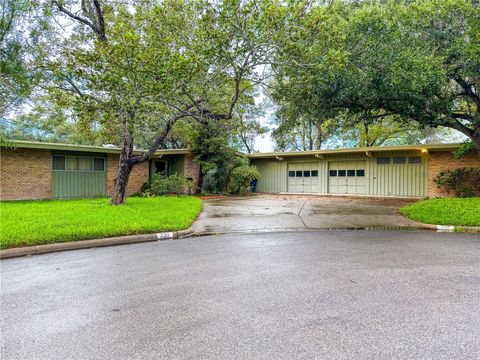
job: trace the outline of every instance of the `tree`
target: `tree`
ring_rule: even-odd
[[[267,131],[267,127],[261,125],[258,119],[263,116],[264,116],[265,112],[261,106],[258,106],[253,103],[248,105],[248,103],[241,106],[239,106],[235,112],[234,122],[235,120],[233,132],[232,145],[242,151],[245,151],[250,154],[254,151],[255,141],[257,137],[266,133]]]
[[[77,24],[75,33],[65,40],[57,58],[52,61],[46,56],[44,67],[51,72],[51,85],[49,90],[53,97],[73,111],[80,124],[87,128],[96,125],[106,129],[117,138],[121,146],[119,165],[115,179],[111,204],[122,204],[125,200],[125,191],[131,170],[135,165],[149,160],[156,150],[165,146],[171,129],[178,120],[188,118],[204,123],[229,120],[233,117],[239,99],[261,79],[255,70],[257,66],[267,63],[270,55],[268,33],[259,33],[259,24],[263,14],[257,3],[249,2],[227,1],[211,2],[178,0],[161,2],[145,1],[133,8],[128,6],[94,0],[83,0],[81,8],[74,9],[75,2],[54,1],[59,14]],[[142,134],[156,132],[147,151],[140,155],[134,155],[133,150]]]
[[[297,61],[282,65],[281,79],[285,78],[300,92],[304,92],[309,99],[309,106],[328,113],[332,116],[347,111],[351,115],[360,115],[379,120],[385,117],[395,115],[405,123],[417,122],[420,127],[447,127],[460,131],[472,140],[480,154],[480,11],[477,2],[466,0],[392,1],[382,2],[336,3],[303,7],[305,14],[299,23],[297,33],[309,32],[314,34],[303,50],[308,56],[305,62],[303,54],[296,56]],[[281,44],[277,57],[281,61],[285,53],[292,53],[291,44]]]
[[[44,24],[43,18],[41,13],[37,13],[37,9],[34,2],[30,0],[1,0],[0,15],[0,119],[4,118],[12,112],[18,109],[23,101],[29,96],[38,79],[39,73],[30,68],[29,64],[34,56],[35,43],[39,33],[43,28]],[[31,21],[34,17],[37,21]]]

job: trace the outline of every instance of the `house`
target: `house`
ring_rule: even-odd
[[[120,149],[115,147],[108,147],[47,143],[27,141],[14,141],[7,147],[2,147],[0,155],[0,200],[38,199],[92,197],[105,196],[111,193],[119,159]],[[142,186],[154,172],[164,175],[181,174],[191,179],[195,187],[198,183],[199,165],[193,161],[194,158],[187,149],[158,150],[150,161],[135,166],[132,171],[127,188],[127,194],[130,195],[141,190]]]
[[[453,151],[460,148],[461,144],[429,144],[417,145],[285,152],[246,154],[262,174],[257,183],[257,192],[284,193],[304,193],[379,196],[421,197],[448,196],[442,189],[438,189],[433,179],[440,170],[464,167],[480,167],[480,157],[474,152],[457,161],[453,155]],[[113,147],[90,146],[21,141],[13,141],[9,147],[2,147],[0,157],[0,200],[7,200],[64,198],[106,196],[111,192],[121,149]],[[127,194],[137,193],[154,172],[168,176],[174,174],[184,175],[192,180],[194,186],[198,186],[199,166],[188,149],[158,150],[150,161],[136,166],[132,171],[127,189]]]
[[[457,161],[452,152],[460,148],[462,144],[427,144],[425,145],[392,146],[323,150],[297,152],[259,153],[250,155],[252,164],[256,166],[261,174],[257,184],[257,192],[338,194],[377,196],[416,197],[425,197],[446,196],[450,195],[442,189],[438,189],[433,180],[441,170],[465,167],[473,167],[480,168],[480,157],[475,151]]]

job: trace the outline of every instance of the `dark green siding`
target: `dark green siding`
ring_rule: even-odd
[[[106,195],[106,171],[52,171],[52,176],[53,194],[55,198],[91,197],[98,197]]]

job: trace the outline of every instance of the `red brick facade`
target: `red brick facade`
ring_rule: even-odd
[[[0,200],[46,199],[52,198],[51,171],[51,150],[29,149],[22,148],[12,149],[2,148],[0,151]]]
[[[428,169],[428,197],[438,197],[453,196],[453,194],[448,192],[442,188],[438,188],[433,180],[438,173],[442,170],[452,170],[458,168],[469,167],[480,168],[480,156],[475,151],[457,160],[451,151],[445,152],[432,152],[429,154]]]
[[[148,180],[149,176],[149,166],[148,162],[139,164],[134,167],[130,175],[130,176],[126,191],[127,195],[131,195],[141,190],[143,184]],[[114,183],[114,180],[116,173],[118,167],[119,155],[113,154],[107,154],[107,193],[111,195]]]

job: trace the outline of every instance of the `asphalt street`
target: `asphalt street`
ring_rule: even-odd
[[[10,359],[231,359],[480,359],[480,236],[474,235],[408,231],[317,231],[223,235],[74,251],[1,261],[1,359]]]

